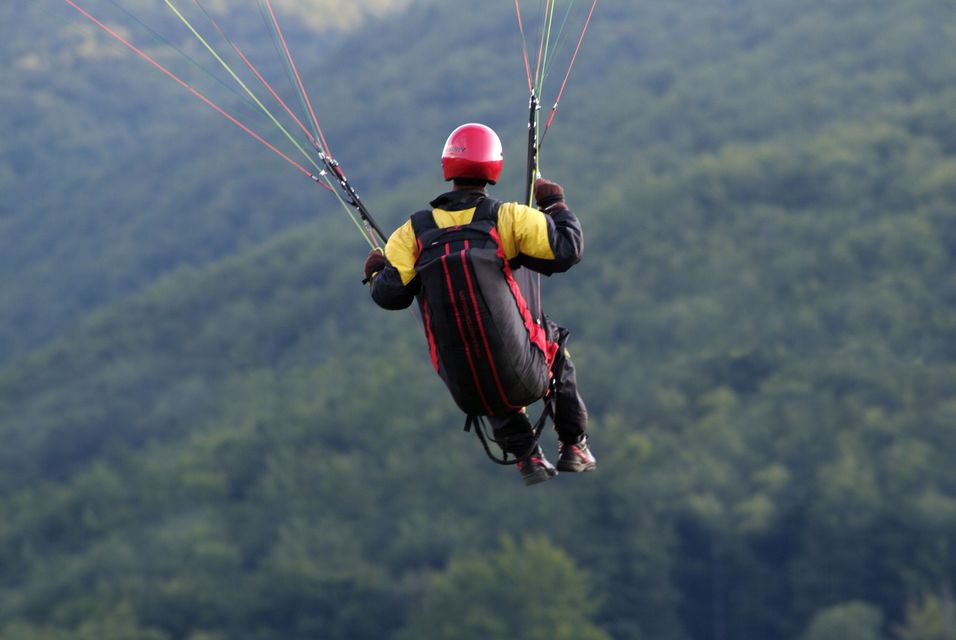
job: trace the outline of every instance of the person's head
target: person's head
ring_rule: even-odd
[[[451,133],[445,144],[441,160],[445,181],[453,181],[456,188],[480,188],[488,184],[496,184],[503,166],[503,154],[501,141],[492,129],[482,124],[470,123],[459,126]]]

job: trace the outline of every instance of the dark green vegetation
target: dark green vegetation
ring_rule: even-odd
[[[949,611],[956,572],[956,395],[956,7],[948,0],[772,0],[643,2],[605,1],[545,151],[545,172],[566,185],[588,235],[586,262],[545,284],[551,314],[574,331],[573,349],[592,414],[598,473],[524,489],[515,473],[487,463],[431,370],[415,319],[375,309],[357,282],[365,248],[323,193],[129,59],[73,61],[35,75],[16,67],[3,96],[0,324],[4,329],[0,400],[0,638],[73,639],[549,638],[934,640],[955,637]],[[425,4],[338,42],[297,39],[296,49],[323,56],[309,71],[331,144],[387,228],[438,189],[436,152],[451,126],[465,120],[489,120],[511,141],[504,195],[517,194],[525,98],[513,19],[504,1],[463,34],[459,10]],[[16,51],[66,51],[63,33],[38,30],[48,17]],[[118,89],[94,96],[90,83],[108,80]]]

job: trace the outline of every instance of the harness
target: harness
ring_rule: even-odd
[[[422,284],[418,297],[433,366],[466,416],[465,431],[474,430],[489,457],[499,464],[513,464],[533,452],[546,423],[554,417],[554,378],[551,371],[558,345],[551,341],[546,328],[534,318],[518,280],[524,273],[518,268],[512,268],[503,252],[497,230],[499,202],[489,198],[479,198],[471,223],[443,228],[438,227],[432,210],[421,210],[410,217],[419,247],[419,257],[415,267]],[[510,415],[541,399],[545,399],[545,408],[533,428],[533,442],[528,451],[512,460],[500,441],[494,438],[484,417]],[[500,445],[505,455],[497,457],[490,450],[489,441]]]

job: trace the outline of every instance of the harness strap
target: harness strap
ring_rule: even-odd
[[[497,224],[498,216],[498,210],[501,204],[499,201],[488,197],[483,197],[478,201],[471,221],[468,226],[478,223],[491,222],[493,226]],[[411,215],[412,226],[417,238],[421,238],[422,234],[439,229],[434,217],[433,210],[427,209],[423,209]]]
[[[433,212],[427,209],[424,209],[412,214],[411,218],[412,224],[416,237],[420,237],[422,233],[431,230],[438,229],[436,221],[435,223]]]
[[[497,225],[498,213],[501,203],[498,201],[488,197],[483,197],[476,206],[476,210],[473,216],[472,222],[491,221]]]
[[[533,428],[533,439],[527,450],[523,454],[512,459],[508,458],[509,454],[495,438],[487,433],[489,427],[483,416],[477,415],[467,415],[463,431],[471,431],[473,426],[476,434],[490,460],[500,465],[514,465],[530,456],[536,449],[545,426],[550,418],[553,422],[556,410],[556,399],[555,386],[556,380],[552,379],[548,393],[544,399],[544,408]],[[489,441],[498,445],[502,450],[502,456],[498,457],[491,450]]]

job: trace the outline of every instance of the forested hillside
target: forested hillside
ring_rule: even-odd
[[[0,145],[0,264],[0,363],[50,340],[85,313],[135,291],[180,265],[202,265],[258,243],[277,232],[327,214],[335,215],[334,203],[228,122],[58,0],[51,3],[7,3],[0,7],[0,51],[13,64],[1,70],[0,123],[5,136]],[[194,86],[274,141],[268,120],[163,3],[101,0],[83,5]],[[339,47],[343,32],[334,28],[344,19],[351,25],[367,10],[370,29],[385,27],[387,2],[275,3],[291,11],[283,14],[287,31],[323,109],[342,108],[356,98],[348,88],[352,56]],[[254,0],[243,10],[233,10],[219,19],[264,74],[278,84],[285,72]],[[179,3],[195,23],[216,35],[198,10]],[[344,120],[330,113],[330,135],[335,142]],[[362,164],[352,161],[353,172],[364,178]],[[219,49],[229,45],[213,39]]]
[[[548,312],[573,330],[572,349],[590,411],[598,472],[525,489],[514,471],[489,464],[430,367],[420,328],[411,314],[376,309],[358,282],[366,247],[323,193],[201,112],[178,104],[175,92],[121,57],[105,66],[77,62],[75,70],[139,87],[163,106],[138,103],[146,120],[118,116],[130,91],[98,98],[50,85],[22,85],[35,101],[51,91],[78,113],[101,105],[128,128],[119,157],[94,141],[112,129],[90,125],[74,166],[42,199],[28,197],[35,172],[9,172],[43,164],[44,147],[2,145],[11,197],[3,204],[0,306],[8,349],[0,385],[0,636],[27,640],[115,638],[154,640],[376,638],[942,640],[956,637],[952,616],[956,534],[956,279],[956,8],[949,0],[603,2],[544,153],[544,172],[563,183],[587,233],[585,261],[544,284]],[[490,121],[508,141],[503,198],[520,191],[525,90],[512,4],[486,4],[462,38],[462,7],[422,2],[333,41],[312,68],[333,147],[387,228],[440,189],[436,156],[447,131],[462,120]],[[128,140],[149,131],[150,152]]]

